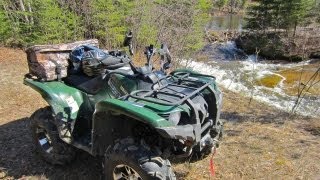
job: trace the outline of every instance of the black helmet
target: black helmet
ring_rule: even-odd
[[[103,65],[101,62],[108,57],[108,55],[102,51],[98,50],[92,50],[85,52],[85,53],[82,59],[82,68],[84,73],[89,76],[96,76],[102,74],[104,71]]]

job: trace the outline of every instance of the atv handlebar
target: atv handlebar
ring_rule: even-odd
[[[151,73],[152,69],[153,71],[153,63],[151,59],[154,54],[159,53],[161,60],[161,68],[160,70],[164,72],[165,70],[170,68],[171,66],[172,57],[166,44],[161,44],[161,48],[159,49],[154,48],[154,45],[150,44],[152,45],[147,46],[145,50],[145,54],[147,59],[147,67]],[[124,47],[129,47],[129,52],[132,57],[134,54],[132,41],[133,39],[133,33],[132,31],[128,31],[128,33],[126,33],[123,44]]]

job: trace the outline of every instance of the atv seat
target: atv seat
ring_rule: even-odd
[[[102,75],[95,77],[91,77],[84,75],[70,75],[65,79],[65,83],[82,91],[89,94],[97,94],[99,91],[103,86],[103,77]]]

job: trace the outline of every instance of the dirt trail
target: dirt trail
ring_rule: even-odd
[[[290,115],[254,101],[249,105],[249,99],[228,91],[224,91],[224,105],[221,117],[226,120],[226,135],[214,159],[216,167],[216,174],[215,179],[262,179],[320,179],[320,120]],[[53,166],[45,162],[34,152],[30,137],[28,117],[37,109],[46,105],[39,94],[22,84],[24,74],[28,72],[25,54],[20,50],[0,48],[0,173],[0,179],[95,179],[99,179],[101,170],[100,161],[83,152],[79,152],[75,162],[65,167]],[[187,162],[174,165],[174,169],[179,179],[209,179],[209,157],[194,163]]]

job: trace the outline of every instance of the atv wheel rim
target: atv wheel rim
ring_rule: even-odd
[[[38,126],[36,130],[37,138],[38,142],[43,150],[47,153],[50,153],[53,149],[52,143],[50,138],[48,134],[44,128],[39,127]]]
[[[118,165],[114,168],[113,175],[114,180],[142,180],[141,176],[132,168],[130,166],[122,164]]]

